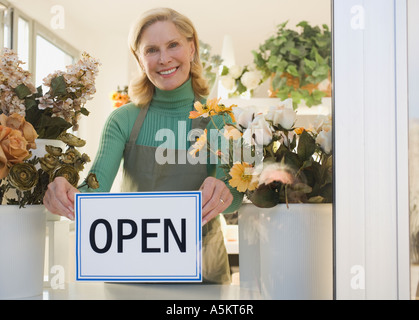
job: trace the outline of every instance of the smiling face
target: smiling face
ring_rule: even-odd
[[[174,23],[167,21],[158,21],[145,29],[141,37],[138,56],[142,68],[151,82],[157,87],[162,90],[173,90],[180,86],[188,80],[190,75],[191,63],[195,51],[194,44],[179,32]]]

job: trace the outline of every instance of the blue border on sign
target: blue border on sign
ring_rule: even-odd
[[[202,213],[202,195],[200,191],[183,191],[181,192],[145,192],[123,193],[77,193],[75,196],[75,216],[76,248],[76,281],[96,281],[119,282],[202,282],[202,223],[201,219]],[[95,275],[85,276],[81,275],[80,231],[81,225],[81,200],[84,198],[138,198],[161,197],[186,197],[184,196],[196,198],[196,226],[197,230],[196,234],[197,252],[196,251],[197,258],[196,262],[195,275],[174,275],[154,276],[125,275],[117,276]]]

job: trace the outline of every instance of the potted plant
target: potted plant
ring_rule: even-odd
[[[320,104],[323,97],[330,96],[331,52],[331,34],[327,25],[313,27],[308,22],[303,21],[296,25],[302,29],[300,32],[287,28],[288,21],[278,25],[276,34],[268,39],[260,46],[258,50],[253,51],[254,61],[258,69],[262,71],[265,79],[272,78],[272,84],[271,96],[276,96],[283,100],[289,98],[293,99],[294,109],[303,99],[308,107]]]
[[[43,95],[41,87],[36,89],[32,82],[30,73],[21,67],[22,63],[13,51],[5,48],[0,57],[0,243],[0,298],[18,298],[40,294],[42,290],[45,240],[45,222],[46,212],[42,202],[49,183],[58,176],[65,177],[72,185],[77,186],[79,182],[79,173],[90,160],[88,156],[79,152],[77,148],[84,146],[85,141],[66,131],[71,128],[77,131],[79,115],[89,115],[84,105],[90,99],[95,91],[94,84],[99,63],[85,52],[77,63],[68,67],[66,72],[58,71],[48,76],[43,82],[50,89]],[[47,143],[43,145],[44,150],[37,152],[42,139],[55,139],[47,141],[61,141],[66,148],[56,147]],[[95,175],[89,175],[84,182],[97,189],[98,185]]]
[[[256,287],[263,288],[263,294],[265,298],[317,299],[332,298],[332,208],[333,190],[332,167],[332,126],[330,117],[320,117],[309,128],[295,127],[297,115],[290,98],[276,106],[272,106],[267,113],[258,113],[257,108],[233,109],[234,105],[227,107],[216,100],[210,100],[205,104],[195,103],[195,111],[191,112],[190,118],[220,116],[233,118],[233,123],[225,121],[226,125],[218,134],[205,132],[192,147],[191,154],[196,157],[205,150],[218,156],[225,171],[226,183],[245,195],[249,203],[242,206],[239,210],[240,255],[241,283],[257,278]],[[219,144],[218,140],[223,138],[226,142]]]

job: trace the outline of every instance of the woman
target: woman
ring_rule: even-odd
[[[99,192],[109,192],[122,158],[124,164],[122,192],[202,190],[203,240],[203,277],[206,282],[225,283],[230,281],[229,267],[218,216],[222,212],[234,212],[241,204],[242,196],[220,180],[224,175],[223,169],[210,164],[195,164],[171,161],[161,164],[157,158],[157,151],[162,144],[161,129],[167,129],[175,135],[175,139],[167,139],[164,144],[168,149],[167,154],[174,154],[176,159],[187,159],[186,154],[190,143],[181,132],[186,133],[193,129],[207,129],[208,133],[217,126],[219,130],[225,123],[223,117],[215,117],[211,122],[207,119],[189,119],[189,112],[193,110],[193,104],[208,94],[208,86],[202,75],[202,67],[199,55],[199,43],[196,31],[190,20],[172,9],[161,8],[148,11],[132,28],[129,39],[129,46],[140,67],[140,76],[130,84],[129,95],[133,102],[117,109],[112,113],[105,124],[98,153],[91,169],[96,175],[100,185]],[[86,192],[91,191],[86,189],[75,190],[64,178],[58,178],[50,184],[44,199],[45,206],[53,213],[63,215],[73,219],[74,197],[75,192]]]

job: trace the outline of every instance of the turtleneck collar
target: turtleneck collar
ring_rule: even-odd
[[[152,102],[152,106],[155,107],[168,110],[173,109],[185,108],[189,111],[195,100],[194,92],[192,88],[192,82],[190,77],[186,82],[179,87],[173,90],[168,91],[162,90],[156,87]]]

